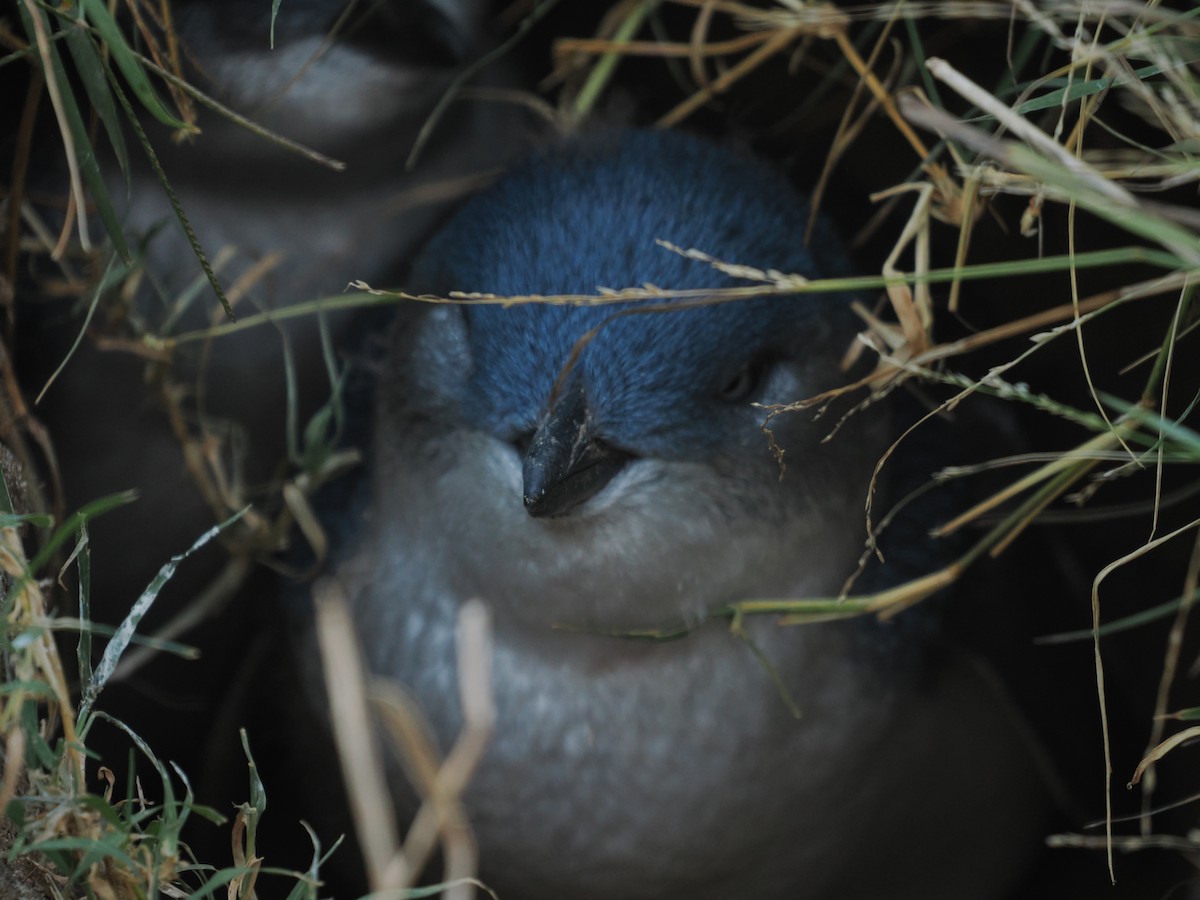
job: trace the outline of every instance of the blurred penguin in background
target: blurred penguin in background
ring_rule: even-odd
[[[260,136],[204,106],[197,106],[200,135],[180,143],[146,114],[142,119],[169,181],[240,319],[338,294],[355,278],[387,283],[406,264],[414,248],[454,202],[486,182],[535,129],[508,104],[463,101],[453,104],[438,121],[412,171],[405,164],[419,132],[454,77],[492,45],[490,4],[484,0],[411,0],[347,4],[344,0],[287,0],[272,23],[272,4],[221,0],[176,0],[170,5],[185,71],[198,87],[249,120],[345,164],[333,169]],[[107,298],[90,324],[91,333],[33,411],[54,439],[68,512],[114,491],[136,490],[139,499],[92,524],[92,615],[97,622],[117,624],[160,568],[213,525],[251,502],[269,513],[280,472],[308,449],[288,443],[333,392],[331,371],[346,322],[345,313],[282,319],[277,324],[174,348],[169,368],[146,359],[142,334],[169,337],[225,321],[160,182],[127,130],[130,188],[112,158],[105,166],[138,271],[119,298]],[[260,580],[221,622],[182,637],[205,648],[203,663],[185,662],[163,655],[106,695],[106,705],[169,755],[188,725],[206,730],[217,697],[270,608],[260,600],[273,590],[273,575],[212,545],[182,565],[140,630],[151,633],[211,588],[227,596],[247,575]],[[85,307],[45,296],[21,309],[19,347],[22,382],[34,393],[41,389],[83,329]],[[42,191],[64,185],[61,148],[52,147],[33,174]],[[143,350],[133,354],[97,345],[96,335]],[[147,702],[165,704],[176,716],[146,716]],[[247,519],[227,535],[235,545],[249,530]],[[494,66],[483,77],[501,83],[510,75]],[[209,482],[205,493],[197,487],[197,470]],[[226,739],[236,749],[236,722]],[[47,259],[42,274],[57,277]],[[257,547],[263,557],[278,548]],[[109,147],[101,131],[96,146]]]
[[[208,257],[225,261],[218,274],[226,290],[241,296],[235,310],[239,318],[341,293],[353,278],[384,280],[394,276],[448,205],[485,181],[517,146],[521,126],[500,104],[463,102],[451,106],[411,173],[405,163],[419,130],[455,75],[487,48],[486,1],[451,0],[348,4],[340,0],[295,0],[282,5],[272,27],[271,4],[184,0],[172,4],[176,32],[198,86],[252,121],[345,164],[337,171],[259,136],[202,106],[198,137],[178,144],[156,123],[149,130],[172,186]],[[138,566],[124,556],[118,567],[105,560],[107,532],[130,531],[116,524],[97,533],[97,575],[131,602],[160,564],[189,545],[215,518],[188,478],[179,445],[161,410],[147,404],[143,360],[130,354],[89,352],[74,358],[68,370],[88,377],[62,377],[36,410],[52,429],[81,409],[89,410],[88,441],[62,441],[58,450],[70,507],[112,491],[138,488],[142,499],[117,517],[156,524],[139,532]],[[287,454],[285,342],[291,351],[305,418],[331,393],[315,316],[176,350],[172,376],[184,393],[187,423],[213,443],[217,466],[247,500]],[[155,173],[131,148],[132,182],[123,222],[132,241],[143,240],[141,287],[125,318],[148,333],[169,336],[224,321]],[[80,327],[54,307],[32,321],[39,353],[26,355],[31,385],[58,365]],[[113,197],[126,194],[114,164]],[[335,343],[345,318],[329,317]],[[138,446],[138,454],[119,453],[119,446]]]

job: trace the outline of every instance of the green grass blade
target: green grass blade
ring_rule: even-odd
[[[84,688],[78,719],[83,722],[98,696],[114,672],[121,657],[129,645],[140,622],[153,605],[161,590],[172,577],[180,564],[245,515],[249,508],[247,507],[223,522],[207,530],[184,552],[173,557],[161,567],[158,573],[138,598],[106,647],[91,681]]]
[[[137,56],[128,45],[122,32],[102,0],[81,0],[80,6],[88,22],[94,27],[109,51],[128,84],[144,107],[160,122],[170,127],[190,132],[196,131],[195,127],[175,117],[165,106],[149,80]]]
[[[1104,392],[1099,392],[1100,399],[1108,406],[1144,425],[1149,429],[1162,435],[1188,454],[1193,461],[1200,461],[1200,434],[1176,421],[1165,418],[1158,413]]]
[[[106,66],[90,36],[84,29],[68,26],[65,30],[66,43],[91,105],[105,130],[119,167],[126,176],[126,184],[128,188],[129,159],[122,131],[122,126],[113,97],[108,85]]]
[[[1030,147],[1013,143],[1009,147],[1009,160],[1016,169],[1032,176],[1099,217],[1130,233],[1159,244],[1178,257],[1188,266],[1200,265],[1200,235],[1154,212],[1145,201],[1127,204],[1114,202],[1113,198],[1102,193],[1097,188],[1097,183],[1057,162],[1051,160]]]
[[[135,113],[130,102],[114,79],[111,83],[116,97],[129,118],[131,127],[143,149],[154,173],[160,184],[192,250],[221,305],[231,321],[236,321],[231,305],[219,283],[211,264],[161,164],[150,140]]]
[[[90,544],[87,520],[80,523],[78,544],[75,556],[78,582],[80,628],[77,646],[77,656],[80,684],[90,683],[92,679],[92,636],[90,604]]]
[[[49,46],[50,63],[58,86],[62,104],[62,112],[74,144],[74,151],[80,174],[96,207],[96,211],[113,245],[123,260],[129,262],[132,258],[94,151],[88,136],[88,130],[74,96],[56,42],[51,42]],[[30,44],[36,44],[37,40],[30,12],[23,3],[18,6]]]

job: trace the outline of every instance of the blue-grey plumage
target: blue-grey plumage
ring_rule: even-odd
[[[866,483],[893,430],[882,407],[854,417],[826,444],[831,423],[791,414],[772,423],[789,462],[783,475],[761,427],[761,404],[805,398],[844,379],[837,363],[856,329],[847,297],[799,295],[614,317],[614,307],[438,305],[398,330],[380,380],[369,474],[343,518],[338,574],[350,592],[372,669],[412,688],[446,746],[458,730],[453,622],[460,602],[480,596],[494,609],[497,734],[466,797],[487,881],[514,898],[996,897],[1011,884],[1036,844],[1044,793],[1030,748],[989,680],[942,638],[927,612],[891,625],[861,619],[786,630],[761,620],[746,625],[802,714],[792,716],[766,668],[724,622],[710,622],[677,642],[637,642],[553,629],[556,622],[605,631],[703,619],[716,606],[747,597],[834,596],[861,556]],[[844,271],[843,254],[826,222],[806,248],[807,205],[781,177],[747,156],[680,134],[624,132],[575,141],[534,158],[468,203],[429,244],[413,274],[418,289],[552,294],[653,283],[668,288],[712,288],[733,280],[654,244],[658,237],[735,262],[820,277]],[[924,549],[899,556],[937,564],[922,530],[903,537]],[[876,585],[913,573],[882,568],[869,576]],[[564,374],[580,338],[600,326]]]

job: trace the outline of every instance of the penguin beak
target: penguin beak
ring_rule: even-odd
[[[600,491],[632,457],[596,438],[590,410],[581,380],[576,378],[543,417],[525,454],[523,465],[523,504],[530,515],[539,518],[565,515]]]

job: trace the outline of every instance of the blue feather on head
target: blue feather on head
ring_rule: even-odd
[[[681,133],[627,131],[574,141],[541,154],[468,202],[426,249],[416,280],[450,290],[514,296],[593,293],[600,289],[653,285],[667,289],[704,289],[750,284],[657,245],[657,239],[700,250],[724,261],[823,279],[847,273],[846,257],[829,225],[819,218],[809,246],[803,242],[811,207],[784,177],[761,162],[736,151]],[[671,458],[684,447],[700,450],[728,440],[719,429],[722,394],[746,379],[745,369],[814,350],[840,351],[854,331],[846,295],[795,295],[715,304],[668,313],[620,314],[636,304],[564,307],[530,303],[506,308],[489,304],[467,305],[465,317],[474,369],[463,408],[476,425],[511,440],[532,431],[578,341],[599,326],[577,361],[599,432],[611,443],[635,453]],[[826,346],[835,331],[844,338],[834,349]],[[831,305],[845,311],[831,316]],[[710,406],[711,416],[696,416]]]

